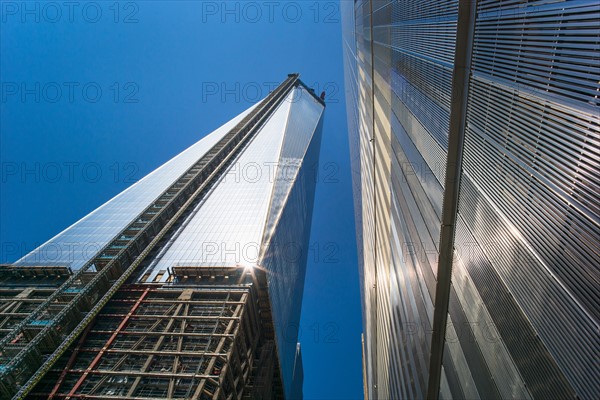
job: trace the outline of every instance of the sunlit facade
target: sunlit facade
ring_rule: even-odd
[[[595,1],[467,1],[342,1],[346,91],[360,267],[364,333],[363,343],[365,390],[367,399],[420,399],[424,398],[485,399],[503,398],[520,399],[600,399],[600,196],[600,23],[600,5]],[[457,171],[456,178],[448,180],[446,171]]]
[[[5,299],[15,314],[13,321],[3,321],[0,371],[5,380],[1,397],[26,393],[35,398],[171,398],[224,399],[229,398],[302,399],[302,365],[298,333],[316,181],[314,174],[319,155],[324,104],[294,73],[269,96],[219,128],[35,250],[2,270],[5,285],[21,290],[12,296],[22,297],[41,286],[57,290],[60,299],[70,293],[96,293],[85,300],[90,306],[75,304],[70,298],[60,303],[62,309],[71,311],[103,303],[103,295],[119,285],[103,307],[80,316],[83,322],[53,319],[49,304],[24,322],[17,319],[18,303]],[[49,339],[31,326],[60,326],[60,334],[51,336],[57,342],[48,348],[35,346],[36,338]],[[120,260],[125,260],[116,272],[108,273],[102,290],[91,286],[95,279]],[[45,355],[35,366],[31,354],[55,354],[62,351],[49,366]],[[78,338],[64,336],[70,329],[81,330]],[[86,325],[85,318],[96,311],[96,318]],[[7,356],[13,352],[22,360],[21,364]],[[68,287],[72,276],[77,277],[76,287]],[[8,349],[16,344],[23,344],[16,352]],[[168,205],[180,199],[169,212]],[[128,273],[127,281],[117,281]]]

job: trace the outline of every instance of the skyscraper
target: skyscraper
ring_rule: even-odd
[[[0,335],[0,398],[79,398],[154,399],[158,398],[229,399],[301,398],[302,364],[297,338],[316,180],[314,174],[318,162],[324,102],[300,81],[297,74],[291,74],[280,86],[259,102],[15,263],[0,267]]]
[[[600,198],[600,40],[600,6],[597,1],[424,1],[342,1],[348,114],[363,303],[363,341],[365,392],[368,399],[417,399],[426,398],[487,399],[504,398],[527,399],[600,398]]]

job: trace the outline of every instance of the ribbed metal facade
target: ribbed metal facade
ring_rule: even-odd
[[[473,399],[507,398],[528,399],[569,398],[600,399],[600,198],[600,5],[595,1],[478,1],[459,4],[471,8],[470,40],[456,39],[460,25],[458,1],[367,1],[343,2],[344,36],[348,112],[363,291],[365,391],[371,399],[424,399],[431,376],[433,318],[438,275],[442,215],[445,211],[446,172],[456,153],[448,154],[451,123],[464,123],[460,160],[459,199],[454,230],[454,252],[439,392],[440,398]],[[460,47],[469,58],[467,85],[457,86],[455,80],[455,49]],[[465,106],[463,121],[451,121],[452,109]]]

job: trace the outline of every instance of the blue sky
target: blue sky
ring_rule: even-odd
[[[305,83],[328,93],[311,247],[304,298],[300,338],[303,348],[305,376],[304,394],[307,399],[362,399],[360,342],[361,322],[343,85],[343,65],[339,6],[337,2],[189,2],[71,2],[0,2],[0,77],[1,85],[0,134],[1,179],[0,184],[0,262],[11,262],[51,237],[264,96],[290,72],[299,72]]]

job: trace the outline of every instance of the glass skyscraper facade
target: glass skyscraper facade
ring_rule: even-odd
[[[1,323],[0,372],[3,381],[1,397],[76,398],[229,398],[301,398],[303,373],[300,349],[297,339],[316,181],[315,173],[319,156],[324,103],[293,74],[269,96],[208,135],[76,223],[11,265],[2,266],[3,292],[0,302],[6,317]]]
[[[370,399],[454,398],[459,399],[539,399],[600,399],[600,240],[600,97],[600,4],[596,1],[342,1],[346,90],[362,294],[365,395]]]

